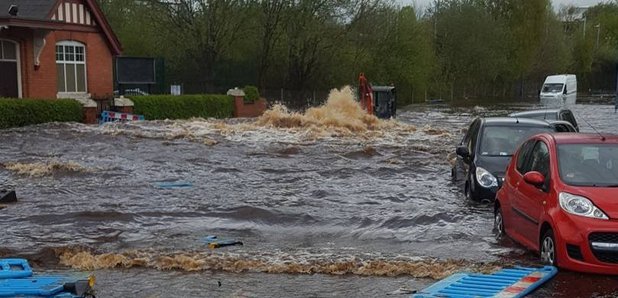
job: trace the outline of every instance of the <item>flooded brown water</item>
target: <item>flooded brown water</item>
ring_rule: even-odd
[[[290,113],[280,106],[258,119],[153,121],[95,126],[76,124],[47,124],[0,131],[0,184],[15,188],[21,201],[0,211],[2,234],[0,257],[24,257],[30,259],[37,271],[97,275],[98,297],[356,297],[407,296],[405,289],[419,289],[457,271],[489,272],[511,264],[539,265],[536,255],[507,240],[496,241],[493,234],[491,206],[466,202],[459,188],[451,182],[448,156],[461,136],[460,131],[475,115],[505,115],[510,111],[532,108],[532,103],[459,107],[439,105],[413,105],[399,112],[398,120],[384,121],[367,116],[349,100],[350,90],[333,93],[327,107],[309,110],[304,114]],[[618,278],[563,272],[534,295],[538,297],[618,297]],[[586,120],[601,132],[617,133],[618,118],[612,106],[581,104],[572,107],[583,131],[592,131]],[[245,245],[210,249],[204,239],[208,234],[241,241]],[[158,188],[156,182],[189,182],[193,187],[169,189]]]

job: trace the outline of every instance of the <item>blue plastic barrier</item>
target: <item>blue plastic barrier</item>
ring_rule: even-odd
[[[556,275],[558,268],[551,266],[546,266],[541,268],[525,267],[516,267],[509,269],[505,269],[489,275],[464,273],[454,274],[411,296],[414,298],[447,297],[460,298],[485,297],[502,297],[517,298],[525,296]]]
[[[145,120],[144,116],[142,115],[138,115],[127,113],[122,113],[110,111],[103,111],[100,116],[100,123],[113,122],[139,121],[141,121]]]
[[[0,297],[35,297],[74,298],[93,297],[94,276],[87,279],[77,280],[73,278],[62,276],[47,275],[43,276],[34,276],[26,259],[0,259],[0,266],[2,269],[3,278],[0,278]]]
[[[32,270],[27,261],[23,259],[0,259],[0,279],[29,277],[32,276]]]

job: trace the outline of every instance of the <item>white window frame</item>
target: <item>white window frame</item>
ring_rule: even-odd
[[[0,41],[6,42],[14,44],[16,53],[16,58],[15,60],[11,59],[6,59],[0,58],[0,61],[9,62],[16,62],[17,66],[17,76],[18,94],[18,98],[22,98],[23,94],[22,93],[21,69],[20,48],[19,44],[17,41],[6,39],[1,39],[0,37]],[[3,51],[3,48],[0,44],[0,51]],[[1,56],[0,57],[3,57],[3,53]]]
[[[64,91],[58,90],[58,98],[66,97],[72,95],[82,95],[88,93],[88,85],[87,64],[87,60],[86,45],[80,42],[69,40],[57,42],[54,48],[54,52],[56,59],[56,64],[64,64]],[[84,91],[67,91],[67,83],[66,66],[67,64],[80,65],[84,65]],[[76,53],[75,49],[78,47],[83,48],[83,61],[75,61]],[[66,60],[66,46],[73,47],[73,60],[71,61]],[[57,60],[57,46],[64,46],[63,50],[64,60]],[[74,67],[75,77],[75,81],[77,78],[77,67]],[[76,90],[77,88],[77,81],[75,82]]]

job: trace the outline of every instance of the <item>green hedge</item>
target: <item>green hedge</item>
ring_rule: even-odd
[[[193,117],[212,118],[225,118],[232,117],[234,109],[233,100],[231,96],[223,95],[215,95],[199,94],[197,95],[178,95],[180,96],[166,95],[132,96],[131,99],[134,103],[134,113],[144,115],[146,120],[165,119],[187,119]]]
[[[78,102],[71,99],[16,99],[0,98],[0,128],[5,128],[30,125],[35,124],[51,122],[81,122],[83,118],[82,105]]]
[[[244,87],[243,90],[245,94],[245,99],[249,101],[253,101],[253,102],[258,100],[260,96],[259,93],[259,91],[257,87],[250,85],[248,85]]]

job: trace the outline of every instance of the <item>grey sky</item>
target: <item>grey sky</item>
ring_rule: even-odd
[[[551,0],[553,6],[556,11],[562,6],[564,5],[585,6],[592,6],[602,2],[607,2],[610,0],[604,0],[606,1],[600,0]],[[434,2],[434,0],[398,0],[403,4],[415,4],[415,7],[423,9],[427,8],[430,4]],[[526,0],[521,0],[524,1]]]

